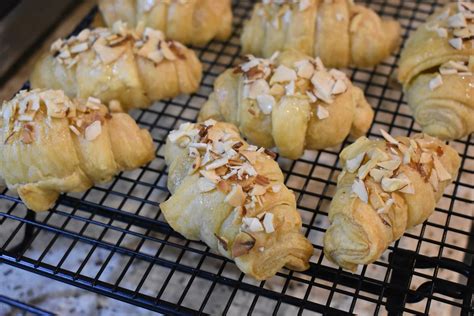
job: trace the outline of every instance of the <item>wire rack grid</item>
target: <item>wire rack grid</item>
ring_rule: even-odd
[[[322,237],[328,225],[327,214],[328,206],[335,191],[337,177],[341,169],[338,165],[338,154],[348,141],[336,148],[314,152],[308,151],[297,161],[277,158],[286,176],[286,185],[295,192],[302,217],[304,232],[316,248],[310,269],[302,273],[283,270],[267,282],[258,282],[240,273],[232,262],[211,252],[203,243],[186,240],[170,228],[160,211],[159,204],[170,196],[166,187],[167,171],[163,155],[163,147],[167,134],[181,123],[195,120],[200,107],[210,94],[214,79],[226,69],[240,61],[239,37],[243,22],[249,16],[253,1],[233,1],[234,29],[232,38],[224,42],[217,41],[195,49],[204,66],[204,76],[199,93],[156,103],[151,108],[131,113],[137,122],[152,133],[156,148],[156,159],[145,167],[118,175],[110,184],[94,187],[82,194],[64,194],[49,212],[37,214],[27,210],[16,195],[6,189],[2,192],[0,202],[0,262],[155,311],[170,314],[220,314],[239,315],[245,313],[258,315],[361,314],[450,314],[472,315],[474,282],[473,213],[474,142],[471,136],[451,143],[462,156],[462,165],[457,179],[447,188],[432,217],[422,225],[409,231],[374,264],[362,267],[354,274],[339,269],[328,261],[322,253]],[[400,89],[394,79],[399,53],[373,68],[346,69],[354,83],[362,88],[376,113],[369,137],[380,137],[379,129],[383,128],[395,135],[410,135],[421,131],[412,119]],[[422,1],[369,0],[364,3],[383,16],[396,18],[402,24],[404,41],[441,3]],[[90,25],[95,10],[79,26],[75,32]]]

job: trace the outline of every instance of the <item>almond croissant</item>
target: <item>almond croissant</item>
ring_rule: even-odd
[[[377,260],[392,242],[400,238],[406,230],[425,221],[433,212],[446,187],[456,178],[460,163],[460,158],[454,149],[435,138],[422,134],[417,135],[413,138],[401,137],[394,138],[382,130],[385,140],[372,141],[364,137],[359,138],[356,142],[343,150],[340,155],[344,170],[339,177],[336,193],[330,205],[329,214],[330,225],[324,237],[324,252],[327,257],[345,269],[355,270],[359,264],[368,264]]]
[[[0,174],[10,190],[16,190],[27,207],[34,211],[46,211],[52,206],[62,192],[78,192],[85,191],[96,184],[110,181],[114,175],[121,171],[134,169],[151,161],[155,157],[152,139],[148,131],[139,129],[136,123],[128,114],[122,113],[109,114],[106,107],[97,99],[91,98],[86,102],[79,100],[71,101],[61,90],[33,90],[19,92],[13,99],[3,104],[2,111],[2,126],[0,136]]]
[[[165,158],[169,168],[168,187],[173,196],[159,205],[166,219],[173,228],[188,239],[202,241],[215,251],[222,255],[234,260],[241,271],[259,280],[269,279],[284,266],[297,271],[307,270],[313,250],[312,244],[300,233],[302,224],[300,215],[297,210],[294,194],[283,184],[284,177],[271,152],[248,144],[241,138],[236,127],[227,123],[217,123],[211,119],[201,124],[184,123],[169,135],[165,147]]]
[[[51,52],[45,54],[37,63],[31,76],[31,84],[33,88],[63,89],[69,97],[87,98],[90,96],[98,98],[104,102],[119,101],[124,110],[147,107],[154,101],[174,97],[182,93],[191,93],[196,91],[199,87],[202,74],[202,67],[194,52],[188,49],[178,42],[164,40],[162,32],[147,28],[143,30],[128,30],[125,25],[119,22],[115,24],[112,30],[101,28],[91,30],[86,29],[77,35],[66,40],[58,39],[51,47]]]
[[[307,55],[320,57],[325,64],[330,67],[365,66],[374,66],[390,55],[398,46],[400,42],[400,24],[393,20],[383,20],[372,10],[355,4],[350,0],[317,0],[283,1],[267,0],[255,5],[251,18],[245,24],[241,40],[243,53],[266,57],[270,56],[276,51],[295,49]]]
[[[401,54],[399,73],[399,81],[403,84],[407,97],[408,104],[413,111],[416,122],[421,125],[423,132],[446,140],[459,139],[474,132],[474,19],[474,3],[460,2],[456,4],[450,4],[430,17],[426,23],[420,26],[416,32],[409,38]]]
[[[99,8],[106,24],[111,26],[116,22],[120,20],[134,26],[140,24],[140,22],[146,26],[159,30],[165,33],[167,38],[179,41],[185,44],[203,45],[215,38],[219,40],[225,40],[231,35],[232,27],[232,21],[231,0],[184,0],[99,0]]]
[[[326,69],[319,58],[313,59],[295,51],[287,51],[279,55],[275,54],[271,59],[260,59],[249,55],[246,62],[233,69],[229,69],[216,79],[214,90],[207,103],[203,106],[199,115],[200,122],[209,118],[231,122],[239,127],[243,135],[253,144],[268,148],[277,146],[281,155],[295,160],[302,155],[305,149],[321,149],[338,145],[350,134],[355,137],[363,136],[369,128],[373,118],[373,111],[365,99],[362,91],[357,87],[353,86],[344,73],[335,69]]]

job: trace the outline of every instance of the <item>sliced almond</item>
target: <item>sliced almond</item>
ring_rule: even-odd
[[[335,95],[343,93],[347,91],[347,86],[344,80],[337,80],[332,89],[331,93]]]
[[[365,156],[365,152],[359,154],[353,158],[346,161],[346,169],[351,173],[353,173],[358,170]]]
[[[311,79],[315,70],[314,66],[309,60],[305,59],[303,60],[301,60],[295,63],[295,67],[297,68],[297,75],[303,78],[307,79]]]
[[[291,96],[293,96],[295,93],[295,81],[293,80],[289,82],[285,87],[285,91],[286,95]]]
[[[448,26],[452,28],[459,28],[466,27],[467,25],[467,23],[463,13],[458,13],[454,15],[453,15],[448,18]]]
[[[232,189],[226,197],[224,201],[234,207],[242,206],[245,202],[246,196],[242,189],[242,187],[238,184],[234,184],[236,185],[232,185]]]
[[[384,170],[376,168],[372,168],[369,173],[372,178],[373,178],[375,182],[380,183],[384,177],[391,177],[393,174],[393,172],[389,170]]]
[[[365,179],[366,177],[372,169],[376,167],[377,163],[377,160],[373,159],[372,159],[368,161],[363,165],[358,168],[358,175],[359,179]]]
[[[279,184],[275,184],[274,186],[273,184],[271,188],[272,192],[277,193],[281,191],[281,185]]]
[[[367,190],[363,181],[359,179],[356,179],[352,185],[352,192],[356,194],[357,197],[365,203],[368,203],[368,194]]]
[[[78,136],[82,135],[81,134],[79,130],[73,125],[69,125],[70,130],[75,134]]]
[[[228,163],[228,159],[226,158],[220,158],[222,159],[217,159],[207,165],[205,169],[208,170],[213,170],[225,165]]]
[[[259,185],[255,185],[252,190],[250,194],[253,196],[260,196],[265,194],[266,192],[266,190],[265,186]]]
[[[382,162],[377,163],[378,166],[384,169],[392,171],[398,169],[401,164],[401,161],[398,159],[393,159],[395,160],[390,160]]]
[[[448,172],[439,159],[436,155],[432,155],[433,159],[434,167],[438,176],[439,181],[446,181],[451,179],[452,177],[450,173]]]
[[[91,124],[85,129],[85,139],[88,141],[93,141],[101,134],[102,130],[102,128],[100,120],[96,120],[98,121],[95,121]]]
[[[283,86],[279,84],[274,84],[270,89],[270,93],[272,96],[279,97],[283,96],[285,94],[285,90],[284,86]]]
[[[270,84],[277,83],[287,82],[297,80],[297,76],[296,71],[283,65],[280,65],[275,71],[270,81]]]
[[[317,110],[317,117],[321,120],[325,119],[329,117],[329,111],[324,107],[320,105],[318,105]]]
[[[236,237],[232,245],[232,257],[234,258],[242,256],[248,254],[253,247],[255,246],[255,242],[256,242],[255,238],[249,234],[245,232],[240,232]]]
[[[410,184],[409,180],[405,179],[384,177],[381,182],[382,189],[386,192],[394,192],[402,189]]]
[[[448,32],[446,28],[438,27],[440,28],[436,28],[436,30],[435,30],[439,37],[443,38],[447,38],[448,36]]]
[[[385,140],[392,144],[398,145],[398,140],[397,140],[384,130],[382,129],[380,129],[380,131],[382,135]]]
[[[311,103],[315,103],[317,101],[317,97],[312,92],[308,90],[307,92],[306,90],[306,94],[310,100]]]
[[[264,228],[259,219],[255,217],[243,217],[242,219],[243,225],[243,229],[246,231],[253,232],[257,232],[264,231]]]
[[[460,38],[453,38],[448,41],[451,46],[457,50],[462,50],[463,48],[463,40]]]
[[[271,213],[265,213],[265,216],[263,220],[263,226],[265,230],[266,233],[271,233],[275,231],[274,225],[273,223],[274,219],[274,215]]]
[[[437,175],[437,172],[433,172],[433,170],[430,174],[429,181],[433,188],[436,193],[439,189],[439,179]]]
[[[98,55],[100,59],[103,63],[107,65],[119,59],[125,52],[127,48],[125,46],[109,47],[102,41],[98,40],[94,43],[93,48]]]

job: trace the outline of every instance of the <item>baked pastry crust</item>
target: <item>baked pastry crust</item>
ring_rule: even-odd
[[[69,97],[87,98],[91,96],[98,98],[107,104],[113,100],[119,101],[123,110],[148,107],[154,101],[174,97],[182,93],[191,93],[198,90],[202,74],[202,66],[194,52],[178,42],[165,40],[161,32],[149,28],[132,30],[127,28],[123,23],[117,22],[112,29],[98,28],[90,30],[86,29],[77,35],[66,40],[58,39],[51,47],[51,51],[43,55],[35,66],[30,79],[33,88],[63,89]]]
[[[383,20],[372,10],[356,4],[349,0],[335,0],[329,1],[312,0],[294,1],[264,1],[255,5],[251,19],[245,22],[241,40],[243,54],[251,54],[268,58],[276,51],[295,49],[307,55],[320,57],[328,67],[367,66],[372,66],[377,64],[387,57],[399,46],[401,29],[399,23],[393,20]]]
[[[283,175],[271,152],[248,144],[241,138],[236,127],[230,124],[209,120],[201,124],[184,123],[168,136],[165,148],[165,159],[169,168],[168,187],[172,195],[168,200],[159,205],[169,225],[188,239],[203,241],[213,250],[226,257],[234,260],[241,271],[259,280],[269,279],[284,266],[297,271],[306,270],[309,266],[308,262],[313,252],[312,244],[300,233],[302,225],[300,215],[297,210],[294,194],[284,184]]]
[[[230,122],[238,126],[243,135],[253,144],[268,148],[277,146],[280,154],[288,158],[297,159],[302,155],[305,149],[321,149],[339,145],[350,134],[355,137],[360,137],[366,133],[373,119],[373,111],[365,99],[362,91],[357,87],[353,86],[344,73],[335,69],[326,69],[320,59],[313,59],[296,51],[287,51],[268,59],[260,59],[248,55],[247,61],[236,68],[227,70],[216,79],[214,91],[201,109],[198,120],[203,121],[210,118]]]
[[[203,45],[214,39],[225,40],[230,37],[232,29],[232,13],[230,0],[154,0],[99,0],[98,2],[100,11],[105,22],[108,26],[112,26],[115,22],[120,21],[126,22],[129,26],[136,26],[140,24],[165,32],[166,38],[178,41],[186,44]]]
[[[61,90],[33,90],[19,92],[13,99],[3,104],[2,111],[2,126],[0,136],[0,174],[9,189],[16,191],[27,207],[34,211],[46,211],[52,206],[62,192],[80,192],[85,191],[94,185],[110,181],[114,175],[121,171],[134,169],[151,161],[154,157],[153,141],[148,131],[140,129],[135,122],[127,113],[108,113],[108,109],[97,100],[91,97],[88,101],[78,100],[71,101]]]
[[[461,2],[457,4],[449,4],[435,13],[411,35],[402,51],[401,55],[398,80],[403,84],[408,103],[412,110],[416,121],[421,125],[423,132],[446,140],[459,139],[474,132],[474,39],[474,27],[473,20],[466,17],[474,16],[474,4]]]
[[[368,264],[377,260],[392,242],[400,238],[406,230],[425,221],[433,212],[446,187],[456,178],[460,163],[460,158],[454,149],[437,139],[421,133],[411,138],[403,137],[394,138],[384,132],[385,140],[372,140],[362,137],[342,151],[340,155],[343,171],[339,177],[336,192],[329,209],[329,217],[330,225],[324,236],[324,252],[327,258],[346,269],[355,271],[359,264]]]

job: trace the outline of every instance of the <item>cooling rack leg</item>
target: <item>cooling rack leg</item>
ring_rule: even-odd
[[[34,227],[32,224],[28,223],[30,221],[35,221],[36,219],[36,213],[30,210],[27,210],[27,214],[26,214],[25,218],[28,222],[26,222],[25,227],[25,231],[23,239],[20,243],[13,247],[9,250],[13,255],[20,254],[24,253],[26,251],[30,244],[33,238]]]
[[[416,259],[408,253],[404,253],[403,255],[399,255],[391,253],[389,258],[390,266],[393,268],[389,287],[387,290],[387,303],[386,308],[389,316],[397,315],[401,315],[403,312],[411,277],[410,272]]]

